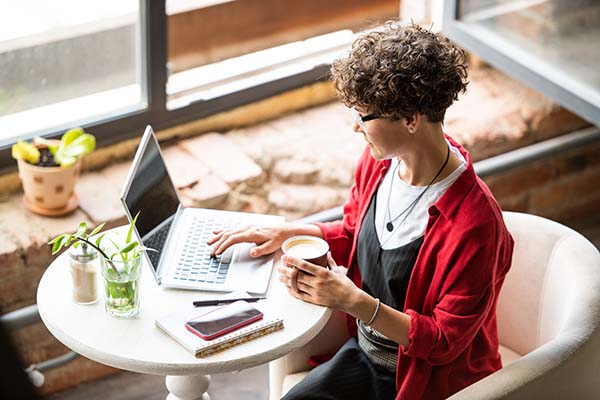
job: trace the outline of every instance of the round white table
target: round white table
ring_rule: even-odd
[[[236,371],[260,365],[276,359],[305,345],[323,328],[331,313],[329,309],[300,301],[291,296],[277,278],[276,266],[280,261],[280,254],[276,254],[274,267],[266,299],[253,304],[267,314],[279,316],[284,319],[284,329],[264,336],[205,358],[196,358],[155,325],[155,320],[190,305],[193,300],[218,298],[225,293],[169,289],[158,286],[148,264],[144,263],[141,277],[140,310],[138,316],[132,319],[120,319],[109,316],[104,309],[103,284],[99,275],[100,299],[92,305],[78,305],[72,301],[72,287],[68,257],[65,252],[51,264],[42,276],[37,293],[37,304],[42,320],[51,333],[68,348],[94,361],[128,371],[166,376],[166,386],[169,391],[168,400],[209,399],[207,392],[210,381],[208,374]]]

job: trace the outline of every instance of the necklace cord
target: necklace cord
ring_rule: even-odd
[[[390,233],[395,229],[392,223],[406,213],[405,217],[403,218],[401,222],[398,226],[402,226],[402,225],[420,200],[439,176],[446,166],[449,160],[450,148],[448,147],[445,161],[434,177],[424,189],[402,212],[392,219],[391,216],[390,207],[391,191],[392,193],[393,182],[399,163],[395,166],[391,179],[387,202],[386,207],[386,213],[388,217],[388,222],[386,223],[384,218],[384,225],[381,230],[382,234],[385,226]],[[382,244],[382,248],[392,236],[391,236]]]

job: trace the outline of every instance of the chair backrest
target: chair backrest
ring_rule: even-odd
[[[597,262],[599,252],[587,239],[568,227],[547,219],[527,214],[504,212],[504,218],[507,226],[515,241],[512,267],[507,276],[499,298],[497,313],[500,344],[522,355],[526,354],[555,338],[565,326],[567,320],[580,319],[585,322],[587,311],[597,308],[597,304],[592,307],[586,307],[586,302],[598,302],[598,298],[581,292],[581,284],[587,279],[598,280],[600,276],[593,265],[582,262],[587,258]]]

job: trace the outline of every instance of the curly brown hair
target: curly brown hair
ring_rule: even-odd
[[[467,81],[467,64],[465,52],[452,44],[447,38],[414,24],[401,27],[397,21],[388,21],[381,29],[364,34],[353,43],[349,56],[335,61],[331,68],[332,79],[340,100],[348,107],[360,106],[375,114],[395,120],[412,117],[417,112],[427,116],[430,122],[442,122],[447,108],[457,99],[459,93],[466,91]]]

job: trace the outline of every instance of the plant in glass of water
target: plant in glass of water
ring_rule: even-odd
[[[64,248],[81,246],[82,253],[86,255],[96,251],[102,252],[99,246],[99,242],[101,241],[102,237],[97,238],[95,243],[92,242],[92,237],[99,233],[106,223],[103,223],[88,233],[88,228],[86,222],[81,222],[76,232],[68,234],[59,235],[47,243],[52,246],[52,255],[56,254]]]
[[[72,280],[72,295],[73,301],[79,304],[90,304],[96,302],[98,297],[97,282],[97,274],[98,252],[95,245],[90,242],[92,237],[101,231],[104,225],[103,223],[89,233],[86,222],[81,222],[76,232],[69,234],[60,235],[49,242],[52,246],[52,255],[56,254],[63,248],[69,248],[69,253],[70,269]]]
[[[74,234],[67,234],[59,236],[52,241],[54,254],[63,247],[75,241],[79,241],[95,249],[101,255],[102,267],[101,267],[105,285],[105,305],[107,312],[114,316],[123,317],[131,317],[136,315],[139,310],[139,287],[141,268],[141,254],[145,251],[156,251],[153,249],[145,247],[134,237],[133,232],[139,213],[138,213],[130,224],[125,237],[110,237],[116,235],[116,232],[103,233],[92,240],[91,236],[96,235],[101,231],[97,228],[86,237],[82,227]],[[83,230],[83,234],[77,233]]]

